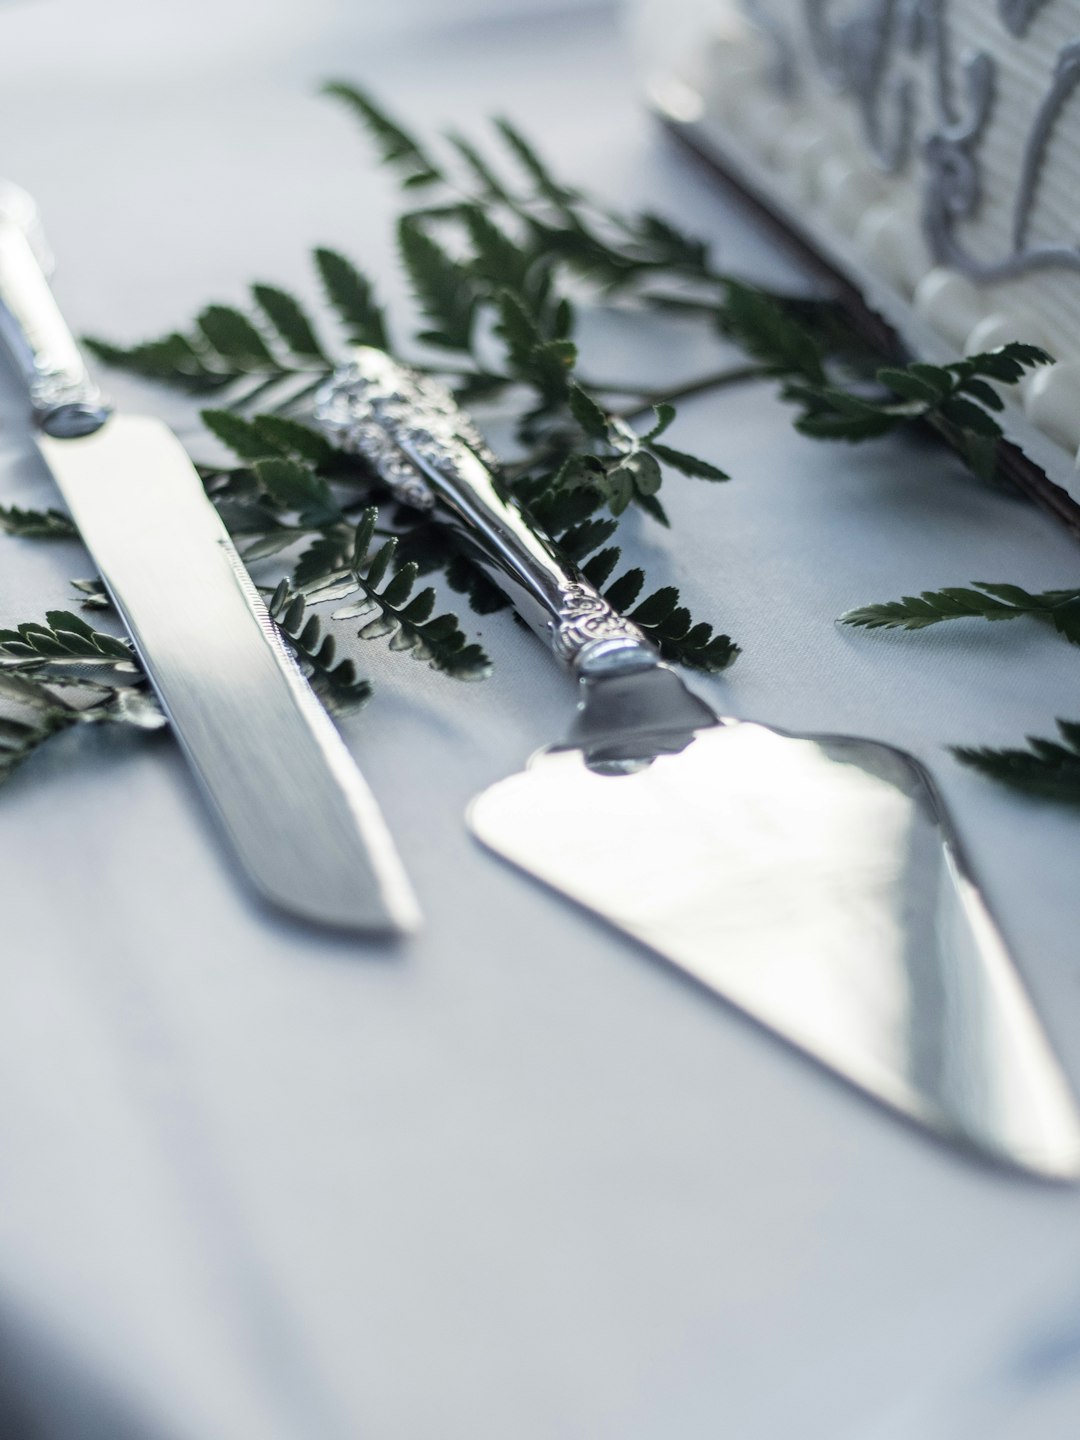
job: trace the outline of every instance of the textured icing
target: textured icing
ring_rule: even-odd
[[[806,205],[839,236],[852,240],[867,262],[957,348],[986,320],[985,334],[1038,334],[1063,364],[1028,400],[1028,415],[1061,443],[1073,446],[1073,428],[1062,422],[1070,383],[1080,407],[1080,278],[1080,0],[714,0],[699,7],[698,35],[713,36],[712,44],[698,45],[693,77],[710,108],[786,202]]]

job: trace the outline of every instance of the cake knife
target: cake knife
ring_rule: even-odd
[[[1073,1178],[1080,1172],[1080,1121],[1072,1094],[927,774],[909,755],[877,742],[828,736],[796,737],[762,724],[719,718],[661,659],[640,628],[614,611],[581,572],[567,565],[500,486],[495,459],[446,389],[366,347],[319,392],[315,418],[336,444],[367,456],[403,500],[429,508],[511,599],[521,616],[578,678],[579,706],[566,739],[536,755],[524,772],[494,784],[471,805],[468,823],[484,845],[604,918],[901,1115],[976,1155],[1046,1177]]]
[[[49,290],[33,201],[15,186],[0,187],[0,332],[30,392],[37,443],[135,646],[170,723],[249,880],[267,900],[297,917],[338,928],[388,933],[412,929],[418,916],[412,892],[376,802],[340,737],[276,630],[187,454],[169,428],[154,418],[113,414],[93,380]]]

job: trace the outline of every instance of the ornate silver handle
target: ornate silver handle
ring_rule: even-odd
[[[568,565],[502,489],[497,478],[498,462],[446,387],[396,362],[381,351],[364,346],[356,351],[352,363],[339,369],[316,395],[315,418],[326,434],[343,449],[367,458],[401,501],[425,509],[438,508],[440,520],[453,530],[461,546],[509,597],[524,620],[579,675],[651,668],[660,663],[659,654],[637,626],[614,610],[577,568]]]
[[[66,439],[98,430],[112,413],[91,376],[50,290],[43,263],[43,244],[37,225],[36,208],[23,190],[0,183],[0,332],[26,383],[36,421],[47,434]]]

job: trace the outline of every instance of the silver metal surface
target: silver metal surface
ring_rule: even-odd
[[[167,427],[152,418],[109,415],[53,300],[18,211],[5,210],[0,193],[0,312],[5,336],[27,381],[41,429],[38,444],[125,624],[176,734],[251,881],[268,900],[294,915],[323,925],[382,933],[412,929],[419,918],[412,892],[374,799],[337,732],[277,633],[185,451]]]
[[[153,418],[118,416],[94,434],[74,439],[40,438],[39,447],[112,596],[180,741],[249,876],[267,899],[297,915],[322,924],[379,931],[410,928],[417,918],[411,893],[378,808],[340,737],[278,635],[184,449],[168,428]]]
[[[36,214],[26,193],[16,187],[0,186],[0,335],[20,370],[28,390],[35,419],[44,432],[60,436],[89,433],[107,421],[111,410],[93,379],[51,293],[42,264],[40,231],[36,224]]]
[[[873,1096],[946,1138],[1002,1162],[1060,1179],[1077,1174],[1080,1139],[1072,1096],[977,888],[964,868],[936,798],[910,759],[876,744],[789,738],[757,724],[735,723],[700,731],[684,750],[617,778],[597,774],[577,749],[544,751],[525,772],[496,784],[472,804],[469,824],[487,846],[610,921]]]
[[[659,657],[638,628],[614,610],[578,571],[568,569],[547,538],[535,531],[502,493],[494,473],[498,463],[444,386],[399,364],[377,348],[358,347],[351,364],[339,370],[316,395],[315,418],[331,439],[344,449],[368,457],[402,501],[428,510],[437,503],[439,518],[453,530],[462,549],[508,593],[522,617],[563,659],[580,667],[603,641],[609,665],[618,651],[621,663],[653,665]]]
[[[631,626],[628,631],[578,571],[562,567],[551,544],[534,532],[466,442],[445,391],[438,399],[440,434],[406,407],[413,376],[364,351],[323,390],[318,413],[335,418],[337,439],[365,453],[364,435],[380,421],[370,390],[400,396],[407,411],[381,424],[380,447],[393,447],[414,467],[435,508],[579,678],[579,706],[566,741],[536,755],[526,771],[496,784],[472,803],[468,822],[483,844],[609,921],[878,1100],[941,1137],[986,1158],[1052,1179],[1080,1175],[1080,1121],[1074,1099],[928,779],[911,757],[875,742],[831,737],[794,738],[758,724],[719,720]],[[599,626],[563,637],[568,597]]]

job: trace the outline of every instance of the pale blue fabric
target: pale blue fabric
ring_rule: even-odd
[[[1079,1403],[1080,1199],[977,1169],[904,1129],[669,973],[473,848],[461,825],[466,799],[561,731],[573,698],[568,682],[506,614],[471,622],[498,664],[489,684],[462,688],[371,643],[359,655],[378,695],[345,729],[407,856],[429,923],[415,944],[394,952],[316,938],[265,917],[237,886],[186,772],[167,740],[88,731],[62,738],[0,793],[0,1339],[14,1398],[49,1440],[125,1434],[181,1440],[782,1440],[1072,1440]],[[492,110],[517,117],[563,172],[624,203],[665,210],[717,241],[731,265],[790,280],[790,270],[696,166],[671,150],[643,112],[615,17],[591,6],[276,3],[36,0],[0,14],[0,168],[37,193],[61,267],[56,288],[77,327],[124,341],[183,323],[207,299],[238,301],[249,278],[317,293],[304,251],[325,242],[350,251],[400,304],[389,221],[392,190],[344,115],[312,93],[326,74],[359,77],[408,118],[470,130]],[[1079,711],[1074,658],[1058,638],[1025,622],[878,638],[836,629],[833,617],[850,605],[974,578],[1046,587],[1076,584],[1076,543],[1037,511],[981,488],[941,453],[910,441],[851,450],[799,441],[768,391],[748,390],[687,404],[671,440],[730,469],[730,487],[670,480],[671,535],[641,526],[627,548],[746,646],[729,679],[702,685],[721,709],[795,728],[859,732],[911,748],[939,779],[1068,1069],[1080,1079],[1078,818],[1008,796],[955,765],[949,741],[1004,743]],[[589,332],[590,371],[667,378],[723,359],[719,349],[671,323],[657,330],[625,314]],[[89,572],[78,547],[0,540],[0,623],[69,603],[67,578]],[[0,376],[0,491],[6,503],[52,504],[49,482],[30,452],[14,379]],[[115,396],[165,415],[205,454],[190,405],[117,378]]]

